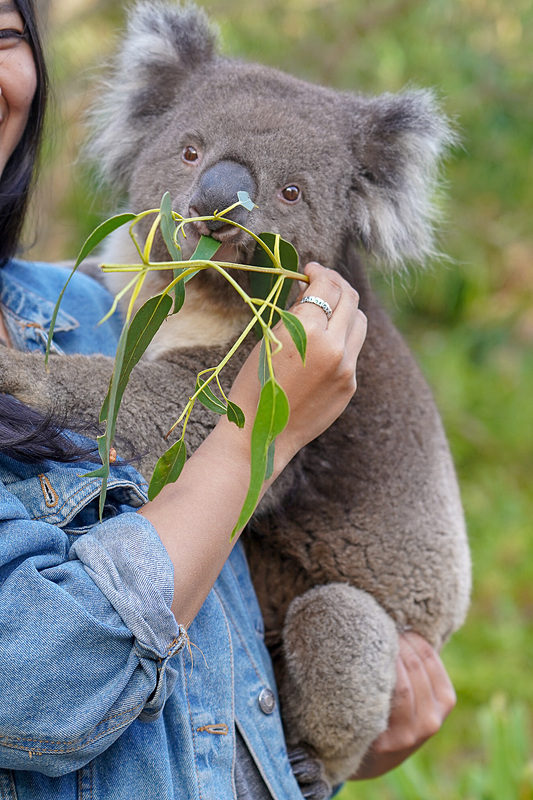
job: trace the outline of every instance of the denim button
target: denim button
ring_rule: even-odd
[[[266,688],[261,691],[258,700],[259,704],[262,711],[266,714],[271,714],[274,710],[276,705],[276,701],[274,693],[271,689]]]

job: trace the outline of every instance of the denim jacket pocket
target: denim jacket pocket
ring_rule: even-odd
[[[99,499],[101,488],[101,479],[86,477],[86,473],[95,468],[95,463],[81,462],[74,464],[55,465],[48,471],[46,463],[35,467],[26,465],[26,473],[19,481],[9,483],[9,491],[23,503],[31,519],[42,521],[63,528],[66,534],[79,535],[86,533],[99,522]],[[106,505],[103,518],[108,519],[123,511],[126,506],[129,510],[141,507],[147,500],[144,483],[140,483],[138,475],[128,466],[120,466],[113,469],[107,485]]]

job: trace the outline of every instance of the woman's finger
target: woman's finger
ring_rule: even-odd
[[[419,683],[419,691],[418,704],[426,702],[432,704],[438,715],[442,717],[441,722],[454,708],[456,701],[456,694],[452,683],[438,654],[424,638],[414,633],[407,633],[402,638],[411,653],[408,663],[412,670],[420,671],[423,678]]]
[[[323,267],[315,262],[311,262],[305,266],[304,273],[310,278],[309,282],[299,296],[295,304],[291,309],[303,322],[307,321],[326,329],[331,318],[335,312],[342,294],[345,282],[336,272]],[[305,301],[305,297],[313,299],[309,302]],[[324,303],[326,307],[321,307],[320,302]]]
[[[396,730],[397,728],[411,723],[415,713],[415,699],[412,685],[410,680],[403,660],[399,658],[396,665],[397,675],[396,684],[392,700],[391,709],[389,720],[389,730]]]

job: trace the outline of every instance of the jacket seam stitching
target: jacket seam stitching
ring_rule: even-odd
[[[192,740],[192,744],[194,763],[197,778],[198,792],[200,800],[202,799],[202,792],[198,767],[196,749],[196,736],[194,728],[194,724],[192,711],[190,703],[188,682],[184,659],[181,660],[184,679],[185,690],[191,727]]]
[[[79,737],[75,739],[63,742],[60,740],[48,740],[36,739],[29,737],[0,737],[0,746],[32,752],[36,748],[20,744],[24,742],[32,743],[36,745],[45,745],[43,752],[52,754],[74,752],[80,747],[74,747],[70,749],[60,748],[62,749],[51,750],[47,748],[51,745],[62,745],[67,746],[82,742],[84,737]],[[89,745],[101,738],[125,726],[127,721],[122,720],[119,724],[105,731],[99,732],[87,740],[86,745]],[[97,727],[99,728],[109,721],[118,717],[124,717],[143,707],[143,704],[139,704],[127,710],[111,715],[102,720]]]

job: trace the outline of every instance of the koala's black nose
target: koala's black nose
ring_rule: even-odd
[[[256,189],[255,181],[249,170],[244,166],[236,162],[226,160],[209,167],[200,177],[195,191],[190,200],[189,209],[190,216],[211,216],[217,211],[221,211],[237,202],[238,198],[237,193],[241,191],[247,192],[253,200]],[[238,206],[224,217],[240,224],[245,224],[248,212],[244,207]],[[203,223],[212,232],[219,232],[225,227],[237,233],[238,229],[226,224],[223,220],[214,220]]]

